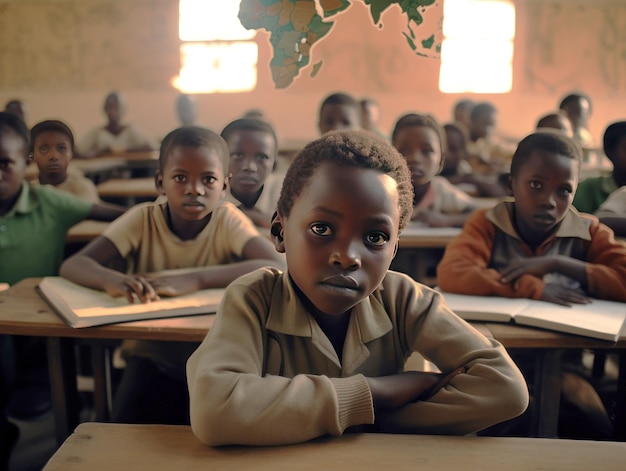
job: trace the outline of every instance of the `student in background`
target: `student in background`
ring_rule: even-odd
[[[622,237],[626,237],[626,186],[622,186],[610,195],[595,213],[602,223],[608,226],[614,230],[616,236]]]
[[[197,125],[197,107],[196,102],[194,97],[190,95],[180,93],[176,100],[176,112],[178,120],[181,126],[192,126]]]
[[[16,115],[0,111],[0,282],[12,285],[25,278],[57,275],[64,256],[66,233],[70,227],[87,218],[111,220],[120,215],[120,210],[104,204],[94,204],[53,188],[31,186],[24,178],[29,159],[27,154],[30,136],[25,123]],[[4,413],[6,405],[12,417],[27,418],[40,415],[51,407],[47,368],[47,356],[44,338],[2,335],[0,339],[0,348],[2,360],[0,375],[3,389],[0,408]],[[0,448],[5,452],[0,460],[0,469],[17,437],[15,428],[8,426],[2,433]]]
[[[457,188],[445,178],[437,175],[443,167],[442,150],[442,139],[440,127],[432,117],[418,114],[408,114],[403,116],[396,122],[392,134],[392,144],[404,157],[411,172],[414,194],[412,220],[420,222],[428,226],[439,227],[461,227],[475,206],[471,197],[461,190]]]
[[[497,175],[508,172],[510,167],[510,162],[513,151],[510,144],[506,143],[502,138],[495,133],[498,123],[498,112],[495,106],[488,102],[482,102],[473,107],[470,115],[469,138],[467,146],[470,157],[469,160],[475,172],[483,174]]]
[[[323,100],[319,110],[318,119],[318,127],[320,134],[324,134],[330,131],[352,129],[359,129],[361,123],[359,103],[350,95],[343,93],[335,93],[328,96]]]
[[[192,430],[205,445],[276,445],[301,442],[325,435],[340,435],[349,429],[396,433],[467,434],[522,413],[527,405],[527,389],[519,372],[499,343],[482,335],[448,310],[441,295],[401,274],[388,270],[401,232],[411,218],[412,206],[411,176],[401,156],[384,139],[364,131],[344,131],[328,134],[306,146],[288,169],[271,232],[277,251],[286,253],[287,273],[268,268],[244,276],[229,285],[211,331],[187,363]],[[404,371],[406,358],[416,350],[434,362],[443,373]]]
[[[74,139],[72,131],[65,123],[55,120],[47,120],[36,124],[30,131],[30,141],[29,158],[33,159],[39,171],[38,182],[42,185],[52,185],[58,189],[75,195],[86,201],[99,204],[100,200],[95,184],[90,180],[78,169],[70,165],[74,150]]]
[[[568,137],[573,137],[573,132],[570,120],[567,115],[562,109],[556,112],[552,112],[542,115],[538,120],[535,127],[538,131],[546,128],[559,130]]]
[[[591,148],[595,145],[593,137],[588,129],[588,122],[591,115],[592,109],[591,99],[585,94],[578,92],[573,92],[565,96],[559,103],[559,109],[564,111],[570,120],[574,139],[581,144],[583,150]]]
[[[607,198],[612,193],[622,186],[626,185],[626,121],[618,121],[607,126],[603,136],[603,149],[605,154],[613,164],[613,171],[611,175],[592,177],[586,179],[581,182],[578,188],[573,204],[579,211],[589,213],[594,213]]]
[[[571,205],[577,186],[583,151],[574,140],[556,132],[538,132],[528,136],[521,141],[513,157],[510,179],[514,202],[500,202],[494,208],[476,211],[467,221],[461,234],[448,244],[437,270],[437,284],[445,292],[536,299],[563,305],[591,302],[591,297],[626,302],[626,246],[615,241],[612,231],[593,216],[578,213]],[[584,412],[581,417],[589,419],[577,438],[610,438],[612,427],[601,400],[590,385],[579,374],[568,373],[563,375],[564,403]],[[515,357],[527,375],[532,371],[532,357]],[[563,434],[572,433],[564,429]]]
[[[364,98],[359,101],[361,120],[361,128],[371,131],[377,134],[381,137],[386,138],[386,136],[382,133],[378,127],[381,113],[379,103],[375,100],[371,98]]]
[[[218,135],[206,129],[197,127],[183,127],[170,132],[162,141],[156,182],[161,193],[167,197],[156,201],[135,206],[108,228],[102,235],[64,263],[61,269],[62,276],[82,285],[107,292],[112,296],[125,296],[131,304],[136,296],[140,302],[149,302],[163,296],[183,295],[200,289],[225,287],[238,276],[267,265],[281,267],[283,263],[267,238],[260,235],[250,220],[232,204],[221,200],[227,186],[229,154],[227,143]],[[188,395],[184,377],[184,364],[196,345],[185,342],[157,342],[140,341],[125,343],[122,350],[127,363],[114,401],[112,419],[119,422],[152,423],[188,423]],[[157,273],[174,269],[191,269],[184,273]]]
[[[26,123],[27,119],[28,108],[25,102],[21,100],[17,99],[13,99],[6,103],[4,111],[13,114],[17,116],[21,119]]]
[[[123,117],[126,111],[123,96],[117,92],[112,92],[106,96],[103,108],[108,120],[106,126],[100,126],[89,131],[79,143],[78,148],[78,155],[82,158],[90,158],[100,156],[104,154],[113,154],[122,152],[143,151],[148,151],[156,148],[156,144],[144,136],[131,124],[123,123]]]
[[[251,118],[242,118],[229,123],[223,130],[221,135],[228,144],[230,152],[229,171],[230,175],[229,184],[226,200],[234,204],[252,220],[257,227],[270,228],[271,217],[276,208],[282,182],[282,176],[272,172],[275,166],[277,153],[277,137],[271,125],[265,121]]]
[[[443,162],[443,167],[440,173],[441,176],[446,178],[451,183],[460,187],[464,186],[473,190],[480,197],[498,197],[507,196],[508,192],[505,186],[501,183],[497,177],[475,174],[471,166],[468,161],[467,142],[466,134],[461,127],[452,123],[448,123],[443,126],[445,134],[445,148]]]
[[[461,99],[454,103],[453,112],[453,121],[456,125],[461,127],[464,131],[468,132],[470,127],[471,119],[471,114],[472,110],[475,105],[474,101],[467,99]]]

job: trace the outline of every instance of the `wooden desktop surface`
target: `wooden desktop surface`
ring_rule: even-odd
[[[122,198],[145,197],[156,197],[159,193],[156,186],[154,177],[144,177],[142,178],[119,178],[107,180],[97,185],[97,189],[98,193],[101,198],[107,198],[118,197]]]
[[[101,235],[110,223],[104,221],[84,220],[79,223],[71,227],[67,233],[66,238],[66,243],[86,243],[91,241]]]
[[[300,444],[269,447],[206,447],[196,438],[189,426],[144,425],[82,423],[44,466],[44,471],[92,471],[118,469],[134,471],[232,469],[267,471],[294,470],[379,470],[383,469],[435,471],[528,471],[551,470],[584,471],[594,470],[611,471],[623,470],[626,463],[626,443],[612,442],[487,437],[377,434],[346,434],[339,437],[326,437]]]

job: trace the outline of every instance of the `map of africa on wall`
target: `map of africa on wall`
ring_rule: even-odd
[[[429,57],[439,57],[441,46],[441,21],[436,26],[423,31],[419,26],[423,24],[426,10],[438,0],[258,0],[241,0],[239,18],[243,26],[248,29],[264,29],[269,32],[273,55],[270,65],[273,80],[277,88],[287,88],[299,74],[301,69],[311,62],[311,47],[326,36],[334,26],[334,22],[325,20],[345,11],[356,1],[368,5],[373,23],[377,27],[382,28],[381,16],[384,11],[393,6],[399,7],[406,18],[406,30],[401,32],[408,46],[418,55]],[[321,60],[312,67],[311,77],[315,77],[322,64]]]

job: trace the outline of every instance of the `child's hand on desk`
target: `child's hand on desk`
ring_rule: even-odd
[[[501,271],[501,283],[508,283],[513,282],[523,275],[528,274],[541,278],[546,274],[555,271],[555,265],[556,257],[546,256],[536,256],[538,257],[526,258],[519,258],[512,261],[506,268]]]
[[[544,301],[566,306],[570,306],[573,304],[587,304],[591,302],[589,298],[583,294],[578,290],[573,289],[556,284],[546,283],[544,290],[540,299]]]
[[[447,374],[441,373],[410,371],[388,376],[378,377],[368,377],[367,380],[370,387],[375,409],[379,410],[394,409],[419,400],[427,400],[442,388],[448,384],[456,375],[466,372],[466,367],[461,367]]]
[[[200,290],[201,287],[197,276],[189,275],[162,275],[164,276],[152,277],[147,280],[157,295],[159,295],[172,297],[190,293]]]
[[[136,295],[142,303],[145,303],[159,300],[159,297],[148,281],[144,277],[119,274],[114,281],[107,281],[104,285],[104,290],[113,297],[125,296],[129,303],[134,303],[134,295]]]

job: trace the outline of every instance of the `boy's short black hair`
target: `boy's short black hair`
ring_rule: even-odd
[[[583,154],[581,145],[573,139],[556,130],[552,131],[546,130],[533,133],[527,136],[520,141],[512,158],[511,165],[510,174],[513,178],[517,175],[520,169],[528,160],[533,151],[543,151],[549,153],[554,153],[565,156],[579,162],[579,170]]]
[[[472,100],[468,99],[461,99],[454,103],[453,110],[455,113],[457,110],[473,108],[475,103]]]
[[[563,109],[559,109],[558,111],[550,112],[543,115],[539,118],[536,124],[535,129],[546,128],[548,123],[555,118],[560,118],[558,117],[566,118],[569,122],[569,118]]]
[[[413,113],[409,113],[404,115],[397,120],[392,131],[392,142],[394,142],[397,136],[397,134],[400,130],[411,127],[426,127],[431,129],[436,133],[439,140],[441,150],[443,151],[445,142],[441,127],[436,120],[432,116]]]
[[[461,136],[462,141],[465,148],[468,137],[467,138],[467,133],[464,129],[457,125],[453,123],[447,123],[443,125],[444,133],[443,137],[446,142],[446,149],[447,147],[447,141],[446,132],[454,132]]]
[[[319,109],[320,113],[325,106],[330,105],[346,105],[351,106],[358,110],[360,106],[357,100],[349,94],[339,92],[328,95],[322,102]]]
[[[175,129],[166,135],[161,143],[159,155],[159,169],[162,173],[167,159],[174,148],[179,146],[196,148],[205,146],[216,150],[220,156],[222,161],[225,177],[228,173],[230,153],[227,144],[223,138],[216,133],[206,128],[195,126],[188,126]]]
[[[16,115],[12,113],[8,112],[0,112],[0,132],[3,128],[7,128],[13,131],[23,138],[24,142],[24,149],[25,151],[28,149],[30,141],[30,134],[28,129],[25,123]],[[27,154],[28,153],[23,154],[26,158]]]
[[[482,117],[497,113],[497,109],[492,103],[486,102],[482,102],[477,104],[472,108],[470,116],[471,121],[474,121]]]
[[[592,108],[592,103],[590,97],[586,94],[582,92],[571,92],[564,96],[561,100],[559,104],[559,109],[563,109],[571,103],[575,102],[582,98],[588,102],[589,106],[589,111],[591,114]]]
[[[221,135],[222,138],[227,141],[231,134],[236,131],[254,131],[263,132],[271,135],[274,141],[276,149],[278,148],[278,140],[274,129],[268,122],[261,119],[253,118],[240,118],[226,125],[226,127],[222,130]]]
[[[388,175],[396,181],[399,195],[399,205],[400,213],[399,230],[403,229],[410,219],[413,208],[413,188],[411,182],[411,175],[404,158],[384,139],[370,132],[362,130],[332,131],[305,146],[294,159],[287,171],[283,184],[277,206],[280,213],[285,216],[289,216],[295,200],[308,186],[311,178],[318,167],[325,162],[335,163],[340,166],[373,169]]]
[[[49,131],[64,134],[69,138],[72,153],[74,150],[74,137],[70,128],[64,122],[57,120],[46,120],[36,124],[31,128],[30,135],[30,143],[28,153],[31,154],[34,152],[34,145],[36,137],[41,133]]]
[[[613,162],[614,160],[614,152],[622,138],[626,137],[626,121],[618,121],[608,125],[604,132],[603,137],[603,149],[606,156]]]

